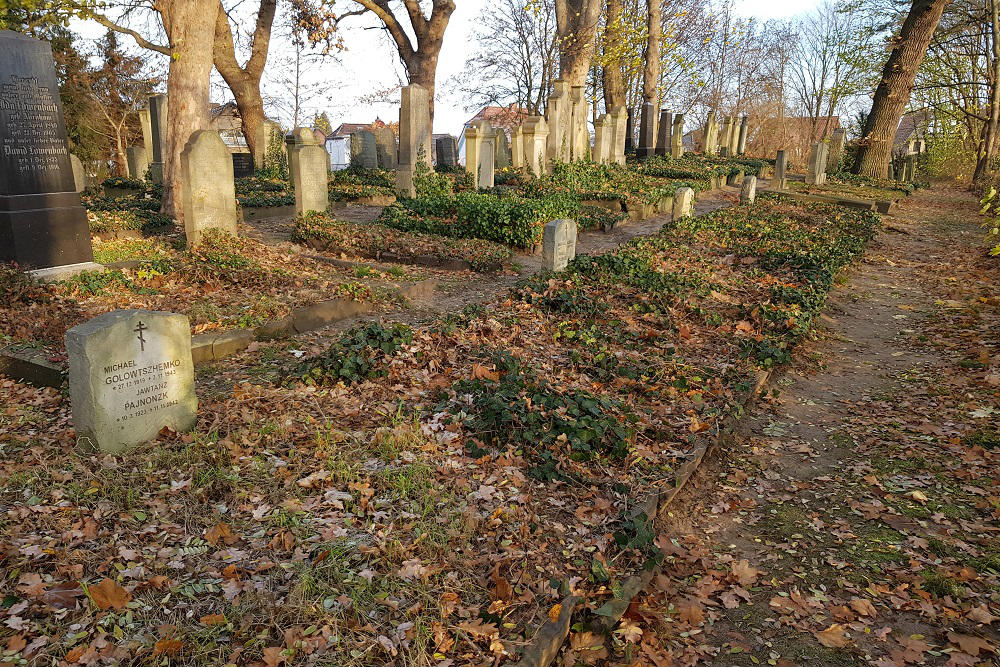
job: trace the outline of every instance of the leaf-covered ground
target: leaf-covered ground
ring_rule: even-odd
[[[635,499],[646,486],[669,483],[694,446],[738,407],[760,368],[782,361],[811,326],[837,273],[859,255],[879,221],[871,214],[762,198],[753,209],[737,207],[668,226],[656,237],[636,239],[608,255],[579,258],[567,273],[534,279],[497,301],[407,332],[373,325],[340,336],[321,332],[289,341],[253,345],[237,357],[198,370],[199,423],[192,434],[162,434],[158,441],[124,456],[86,456],[75,453],[66,395],[2,380],[0,415],[0,566],[5,574],[0,631],[4,660],[65,663],[410,664],[485,664],[514,655],[567,592],[577,592],[595,609],[611,598],[625,577],[659,554],[648,522],[626,520]]]
[[[584,632],[572,634],[563,663],[769,665],[948,665],[954,667],[996,664],[1000,650],[1000,303],[1000,266],[984,254],[972,196],[937,188],[910,196],[886,223],[888,228],[846,285],[834,291],[821,340],[803,348],[791,370],[774,385],[774,393],[750,423],[743,440],[720,451],[662,524],[657,542],[668,552],[667,565],[647,592],[635,602],[607,645]]]

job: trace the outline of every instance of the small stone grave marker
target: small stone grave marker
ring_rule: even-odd
[[[749,175],[744,178],[740,195],[740,205],[750,205],[754,204],[756,195],[756,187],[757,179],[755,175]]]
[[[119,452],[152,439],[165,427],[178,431],[191,429],[196,421],[197,400],[194,390],[194,377],[189,319],[185,315],[158,311],[136,310],[119,310],[106,313],[66,331],[66,345],[69,361],[69,385],[73,419],[79,445],[84,449]]]
[[[570,219],[556,219],[545,225],[543,236],[543,267],[550,271],[560,271],[566,268],[568,262],[575,258],[575,251],[577,236],[577,223]]]
[[[694,193],[693,189],[689,187],[681,187],[675,193],[673,203],[672,219],[677,220],[691,216]]]

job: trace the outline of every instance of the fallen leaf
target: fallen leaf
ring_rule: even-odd
[[[112,608],[119,610],[124,609],[132,597],[128,590],[127,590],[109,578],[106,578],[98,584],[87,589],[90,596],[99,610],[106,610]]]
[[[877,614],[877,611],[871,601],[863,598],[854,598],[849,602],[850,607],[860,615],[874,618]]]
[[[198,621],[203,625],[207,626],[226,625],[227,620],[224,614],[212,614],[203,616]]]
[[[750,565],[748,560],[744,559],[734,563],[732,566],[732,573],[737,579],[742,587],[751,586],[756,582],[759,576],[763,571],[755,568]]]
[[[835,623],[825,630],[812,632],[820,644],[829,648],[842,648],[851,644],[851,640],[846,636],[844,626],[840,624]]]

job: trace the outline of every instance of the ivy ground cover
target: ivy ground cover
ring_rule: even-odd
[[[515,653],[570,591],[595,610],[612,598],[626,576],[662,556],[646,520],[631,518],[632,501],[645,487],[669,482],[697,439],[712,435],[739,406],[757,371],[782,360],[809,329],[839,271],[859,255],[879,224],[875,214],[798,205],[762,196],[754,208],[734,208],[670,225],[656,236],[631,242],[609,255],[578,258],[565,273],[535,277],[498,301],[419,328],[372,323],[341,333],[319,332],[288,342],[261,344],[199,375],[199,423],[193,434],[165,434],[144,449],[121,457],[75,455],[67,401],[59,392],[4,382],[0,428],[0,501],[9,508],[0,529],[1,558],[9,587],[0,637],[11,657],[77,661],[300,664],[484,664]]]

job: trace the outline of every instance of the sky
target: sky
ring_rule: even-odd
[[[376,19],[371,15],[345,21],[344,39],[347,49],[333,58],[307,58],[302,67],[300,124],[309,124],[314,113],[326,111],[334,128],[342,122],[367,123],[379,118],[385,121],[398,120],[398,90],[389,92],[405,82],[403,69],[394,47]],[[448,90],[447,81],[461,72],[467,57],[471,55],[470,40],[482,9],[489,0],[456,0],[456,8],[446,31],[438,66],[434,124],[434,132],[458,135],[464,124],[478,109],[467,109],[460,98]],[[263,85],[268,113],[289,127],[292,122],[290,72],[294,71],[292,51],[287,40],[282,37],[284,30],[277,19]],[[819,0],[736,0],[735,9],[741,14],[763,20],[787,18],[810,10]],[[105,30],[96,23],[77,21],[72,27],[86,39],[97,39]],[[221,79],[213,72],[212,101],[224,102],[232,98]],[[253,17],[248,17],[247,24],[252,25]]]

